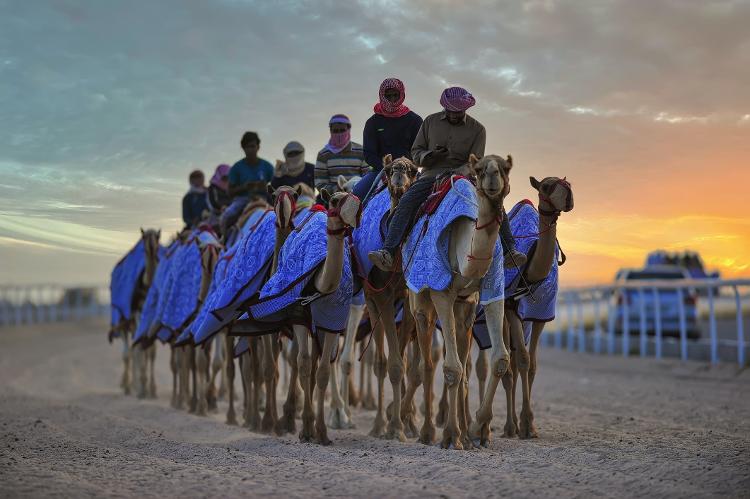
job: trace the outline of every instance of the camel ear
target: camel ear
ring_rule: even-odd
[[[268,184],[267,185],[267,190],[268,194],[273,195],[274,195],[275,191],[275,190],[270,183]]]
[[[346,185],[347,181],[347,180],[343,175],[339,175],[337,179],[337,184],[340,190],[344,191],[344,186]]]
[[[539,191],[541,184],[535,177],[531,176],[529,177],[531,186],[536,190]]]
[[[141,226],[140,231],[142,236],[145,236],[145,232],[143,228]]]
[[[478,158],[475,154],[471,153],[469,157],[469,158],[468,162],[471,168],[473,169],[475,165],[479,162],[480,158]]]
[[[161,229],[159,229],[156,234],[156,236],[157,242],[160,238],[161,234]]]
[[[384,166],[391,164],[393,161],[393,159],[392,154],[388,154],[383,157],[382,162]]]
[[[414,162],[410,161],[409,162],[409,172],[411,177],[413,178],[417,175],[419,170],[417,166]]]
[[[297,197],[301,196],[303,192],[303,188],[301,184],[297,184],[295,190],[296,195]]]
[[[327,189],[323,188],[322,190],[321,188],[320,195],[321,197],[326,204],[330,201],[331,197],[331,195],[328,191]]]
[[[508,169],[510,170],[513,166],[513,159],[511,155],[509,153],[506,158],[506,161],[509,167]]]

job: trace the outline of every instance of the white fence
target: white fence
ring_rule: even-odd
[[[558,295],[557,319],[546,327],[542,339],[544,345],[582,352],[648,356],[652,355],[656,358],[674,357],[709,361],[713,364],[723,361],[737,362],[741,367],[747,363],[749,343],[745,341],[744,330],[745,313],[750,314],[750,279],[733,280],[699,280],[635,281],[619,286],[600,286],[560,290]],[[0,327],[4,326],[80,319],[109,315],[109,289],[105,286],[65,286],[49,284],[18,286],[0,286]],[[664,333],[658,290],[671,290],[677,292],[678,326],[673,338]],[[699,293],[697,304],[700,339],[688,338],[688,315],[682,298],[686,293]],[[637,313],[632,314],[627,299],[618,305],[615,298],[626,290],[630,290],[639,296]],[[621,317],[617,322],[618,309]]]
[[[684,361],[690,359],[710,361],[713,365],[723,361],[735,362],[744,367],[748,358],[748,344],[745,340],[744,329],[745,313],[750,314],[750,279],[724,280],[696,280],[632,281],[616,286],[601,286],[561,290],[558,296],[556,320],[547,326],[542,337],[543,344],[572,351],[628,355],[653,356],[658,359],[665,357],[677,357]],[[677,309],[675,328],[669,331],[675,337],[669,337],[666,333],[661,301],[665,291],[676,292],[675,304]],[[689,338],[689,317],[685,300],[688,295],[697,297],[697,302],[688,304],[697,308],[696,332],[699,338]],[[636,296],[635,311],[630,310],[629,299],[617,299],[626,294]]]
[[[99,316],[105,316],[109,314],[109,288],[105,286],[86,285],[82,286],[66,286],[51,284],[37,284],[35,285],[6,285],[0,286],[0,327],[4,326],[73,320],[79,320],[90,317]]]

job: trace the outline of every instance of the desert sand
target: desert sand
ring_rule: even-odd
[[[415,443],[399,443],[368,438],[373,412],[355,410],[356,430],[329,431],[335,445],[328,447],[299,443],[296,437],[274,438],[224,424],[224,403],[219,413],[203,419],[169,407],[170,383],[167,348],[161,347],[158,354],[159,400],[140,400],[122,395],[118,387],[121,365],[119,344],[108,345],[104,320],[79,323],[0,328],[0,497],[194,497],[217,496],[347,497],[587,497],[591,496],[654,497],[750,496],[750,374],[729,364],[711,368],[705,364],[580,354],[543,349],[535,389],[535,416],[541,438],[529,441],[496,437],[488,450],[448,451]],[[496,397],[494,427],[502,428],[506,400],[500,391]],[[477,407],[476,391],[472,393],[472,406]]]

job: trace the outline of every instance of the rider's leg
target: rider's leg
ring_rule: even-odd
[[[520,266],[526,263],[527,258],[525,254],[516,250],[514,237],[512,233],[508,217],[504,209],[503,208],[500,230],[500,238],[504,256],[505,267],[511,267],[515,265]],[[509,257],[510,254],[512,258]]]
[[[373,263],[384,271],[390,271],[393,265],[393,259],[401,243],[412,226],[419,208],[431,193],[435,178],[423,176],[413,183],[401,198],[389,222],[388,231],[384,243],[384,249],[370,252],[368,256]]]

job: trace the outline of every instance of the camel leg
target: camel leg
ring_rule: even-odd
[[[444,382],[448,390],[448,411],[441,444],[444,449],[452,446],[456,449],[462,450],[461,433],[458,420],[458,389],[464,373],[464,369],[458,351],[456,325],[453,306],[456,298],[449,292],[437,292],[431,291],[430,294],[440,321],[445,345],[445,360],[443,366]]]
[[[491,423],[493,415],[492,407],[497,387],[502,378],[505,387],[510,361],[510,357],[507,347],[509,333],[504,318],[504,300],[489,304],[485,305],[485,314],[487,318],[487,325],[492,346],[490,365],[491,369],[491,376],[488,384],[480,379],[480,386],[487,384],[481,399],[480,407],[476,413],[476,421],[470,425],[469,435],[475,446],[488,446],[491,439]],[[506,390],[506,396],[510,395],[510,386]],[[476,367],[479,372],[479,360]],[[488,373],[484,372],[485,379]]]
[[[522,323],[516,318],[510,321],[512,339],[516,349],[515,353],[517,356],[516,362],[521,381],[522,401],[522,408],[519,420],[519,437],[523,439],[530,438],[536,438],[538,435],[533,420],[533,412],[531,407],[530,396],[529,377],[530,357],[524,339]]]
[[[296,433],[296,428],[295,417],[298,398],[297,399],[298,376],[298,357],[299,349],[296,337],[292,340],[291,351],[288,359],[291,372],[289,381],[287,385],[287,397],[283,407],[283,415],[277,422],[275,430],[277,435],[282,435],[286,433]]]
[[[380,437],[384,436],[385,428],[384,397],[384,381],[387,369],[387,365],[384,350],[384,334],[382,321],[379,320],[372,332],[375,351],[375,357],[373,367],[374,373],[377,379],[378,390],[377,405],[377,410],[372,429],[368,435],[375,437]],[[372,306],[368,303],[368,310],[375,310]]]
[[[367,346],[367,342],[362,342],[362,348],[367,348],[362,359],[362,370],[361,387],[360,391],[361,397],[361,404],[364,409],[371,410],[376,410],[377,406],[373,390],[373,382],[374,368],[376,353],[376,347],[372,345]],[[369,342],[375,342],[374,335]]]
[[[125,395],[130,395],[131,391],[131,378],[130,374],[131,366],[131,361],[132,355],[127,332],[122,330],[120,334],[123,343],[122,350],[123,372],[120,385]]]
[[[328,426],[334,429],[347,429],[352,428],[352,425],[347,404],[342,396],[338,373],[341,360],[341,356],[338,356],[335,362],[331,366],[330,378],[331,390],[331,400],[329,417],[328,422]]]
[[[457,354],[464,368],[458,386],[457,413],[461,437],[464,448],[469,448],[473,445],[469,437],[468,431],[471,420],[469,409],[469,383],[472,367],[470,356],[471,348],[471,329],[474,323],[476,307],[478,299],[478,295],[472,295],[464,300],[456,302],[453,307],[456,324]]]
[[[198,397],[204,397],[205,391],[198,393],[199,374],[197,368],[197,354],[196,347],[190,345],[186,347],[188,353],[189,363],[189,367],[191,375],[192,385],[192,391],[190,399],[190,407],[189,412],[195,414],[198,409]],[[201,377],[201,382],[204,380]]]
[[[234,402],[235,395],[234,386],[235,371],[234,354],[234,338],[225,333],[224,339],[225,349],[225,356],[227,379],[227,386],[229,403],[229,407],[227,413],[226,424],[231,425],[236,425],[238,424],[235,411]]]
[[[478,352],[475,366],[477,366],[475,370],[478,386],[479,404],[481,404],[485,396],[488,372],[488,363],[486,350],[480,350]]]
[[[174,409],[178,407],[179,394],[178,391],[179,387],[178,380],[178,357],[175,351],[175,348],[170,345],[170,367],[173,377],[173,390],[172,394],[171,405]]]
[[[228,354],[226,350],[226,341],[223,340],[226,335],[226,330],[220,334],[217,337],[214,344],[215,350],[212,362],[212,368],[215,373],[218,369],[219,384],[217,396],[217,400],[227,398],[227,364],[226,359]]]
[[[418,436],[418,431],[416,425],[416,407],[414,403],[414,399],[417,389],[422,383],[420,364],[420,350],[416,341],[411,343],[409,350],[409,360],[407,368],[407,386],[402,403],[402,420],[404,424],[404,433],[409,438],[414,438]],[[416,332],[412,334],[416,337]]]
[[[189,400],[190,396],[189,389],[190,368],[189,368],[187,347],[182,346],[180,347],[175,347],[175,354],[178,360],[179,380],[179,388],[178,409],[184,410],[189,407]]]
[[[242,354],[240,361],[241,378],[243,383],[243,427],[248,428],[250,427],[252,381],[252,377],[251,366],[252,360],[250,351],[248,350]]]
[[[249,370],[251,383],[248,389],[248,394],[250,398],[248,420],[248,426],[251,431],[258,431],[260,424],[260,398],[261,392],[260,387],[262,380],[261,376],[262,348],[262,343],[260,338],[252,337],[249,342],[250,346],[248,362],[250,363]]]
[[[208,407],[207,396],[208,398],[208,389],[205,375],[209,367],[209,354],[207,349],[198,346],[193,348],[195,359],[195,372],[194,374],[196,382],[194,397],[196,398],[196,406],[195,413],[199,416],[206,416]]]
[[[317,414],[315,426],[316,434],[316,438],[319,444],[324,445],[329,445],[332,443],[327,434],[327,428],[325,422],[325,397],[332,367],[331,359],[334,351],[338,344],[338,334],[330,333],[325,333],[319,364],[316,375],[316,384],[318,389]]]
[[[355,395],[353,392],[353,370],[356,339],[356,333],[364,311],[364,305],[351,305],[344,342],[344,346],[341,355],[340,363],[342,375],[341,390],[346,418],[341,417],[342,421],[348,420],[347,428],[353,428],[355,427],[351,419],[351,414],[350,405]]]
[[[278,348],[278,333],[264,335],[262,339],[263,349],[263,376],[266,387],[266,402],[261,427],[262,433],[271,433],[277,424],[278,416],[276,404],[276,387],[279,376],[277,366],[279,349]]]
[[[433,305],[425,293],[416,294],[409,292],[410,306],[415,320],[417,335],[421,356],[422,383],[424,396],[424,421],[419,435],[418,442],[431,446],[435,439],[436,428],[433,422],[432,412],[433,404],[432,400],[433,396],[434,368],[432,345],[436,318]]]
[[[532,326],[529,350],[530,357],[529,378],[529,386],[530,398],[531,396],[531,392],[537,370],[537,355],[539,340],[544,328],[545,323],[533,323]]]
[[[223,369],[224,364],[222,356],[223,344],[222,335],[220,334],[215,336],[213,340],[207,343],[207,349],[206,353],[210,359],[210,363],[207,367],[207,383],[206,392],[207,410],[212,411],[217,410],[217,405],[219,394],[219,390],[216,385],[216,381]]]
[[[146,398],[147,394],[147,377],[146,354],[143,344],[137,344],[132,347],[133,351],[133,364],[136,383],[136,394],[137,398],[142,399]]]
[[[393,299],[389,297],[385,302],[378,305],[378,315],[383,326],[388,346],[387,370],[392,389],[393,396],[385,438],[398,440],[404,442],[406,441],[401,411],[402,401],[402,388],[405,368],[403,357],[403,352],[406,341],[400,341],[395,320],[396,310],[395,312]]]
[[[304,396],[302,419],[302,428],[299,434],[300,441],[309,442],[313,439],[314,433],[314,415],[312,407],[312,393],[313,387],[311,383],[312,359],[310,344],[310,332],[305,326],[295,325],[293,327],[295,337],[298,347],[298,355],[297,359],[298,373],[302,387]]]

